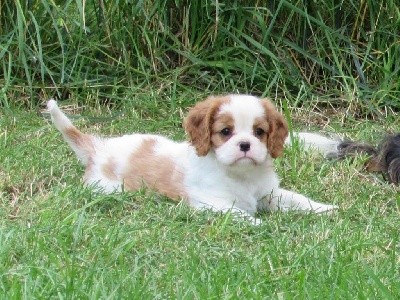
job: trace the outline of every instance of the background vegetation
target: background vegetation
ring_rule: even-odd
[[[363,169],[365,157],[328,162],[318,154],[305,152],[299,146],[286,149],[284,157],[275,161],[283,186],[322,202],[336,204],[341,208],[334,216],[271,213],[260,215],[264,222],[258,227],[235,220],[229,215],[195,211],[146,190],[130,193],[99,195],[83,187],[80,181],[83,170],[39,106],[50,97],[58,98],[63,109],[83,131],[106,135],[119,135],[135,131],[160,133],[175,139],[185,138],[180,124],[188,106],[210,94],[239,92],[271,96],[282,106],[293,128],[327,132],[375,143],[387,132],[398,132],[400,44],[399,0],[212,1],[27,0],[0,1],[0,299],[358,299],[400,299],[400,204],[399,187],[388,184],[380,174],[367,174]]]
[[[295,105],[300,104],[294,101],[307,102],[317,98],[332,105],[357,107],[357,112],[370,113],[386,105],[399,109],[400,71],[400,14],[398,1],[355,0],[345,1],[332,0],[214,1],[193,0],[141,1],[72,0],[64,1],[33,0],[27,1],[4,1],[0,2],[0,34],[1,88],[0,103],[7,106],[16,101],[25,105],[35,105],[45,98],[52,96],[62,99],[72,97],[81,101],[90,94],[103,103],[118,101],[138,92],[150,89],[167,96],[188,89],[206,93],[239,91],[247,93],[277,95]]]

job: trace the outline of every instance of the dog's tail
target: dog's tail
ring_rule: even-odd
[[[47,107],[50,114],[53,122],[55,126],[62,134],[64,138],[70,146],[77,156],[81,162],[86,166],[90,158],[94,154],[95,150],[94,143],[95,145],[95,137],[87,134],[83,133],[76,128],[68,118],[60,109],[57,104],[58,103],[52,99],[47,102]]]

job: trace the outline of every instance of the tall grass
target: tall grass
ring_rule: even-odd
[[[291,101],[301,92],[310,100],[314,96],[329,101],[331,105],[353,105],[363,113],[376,112],[380,107],[389,105],[395,109],[400,108],[399,96],[400,84],[397,75],[400,71],[399,53],[400,11],[396,0],[381,1],[365,0],[340,1],[336,0],[296,1],[281,0],[271,1],[207,1],[195,0],[91,1],[0,0],[0,32],[1,86],[0,103],[6,106],[17,100],[24,105],[35,105],[44,97],[54,96],[63,98],[71,96],[82,98],[81,93],[94,93],[103,101],[123,99],[125,94],[152,86],[170,90],[183,90],[188,87],[203,91],[231,92],[236,91],[260,94],[277,94]]]

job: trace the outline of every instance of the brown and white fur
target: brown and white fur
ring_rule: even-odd
[[[133,191],[145,186],[172,199],[184,201],[194,208],[204,208],[216,211],[229,211],[238,212],[247,218],[251,218],[255,223],[259,223],[259,219],[253,219],[254,214],[259,210],[283,211],[292,210],[323,212],[334,210],[336,206],[318,203],[302,195],[279,187],[279,179],[274,169],[273,159],[282,154],[285,142],[290,143],[287,139],[288,131],[287,124],[283,117],[269,100],[245,95],[228,95],[209,98],[193,106],[183,124],[190,142],[176,142],[158,135],[144,134],[136,134],[107,138],[102,138],[80,132],[63,113],[58,107],[56,101],[50,100],[47,105],[55,126],[61,133],[86,168],[83,180],[86,185],[93,185],[108,193],[122,189]],[[315,145],[325,151],[326,147],[335,149],[338,143],[316,134],[298,133],[299,138],[304,139],[306,144]]]

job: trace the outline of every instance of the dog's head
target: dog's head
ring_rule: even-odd
[[[229,96],[210,97],[194,106],[190,111],[184,123],[185,130],[188,135],[190,141],[195,148],[199,156],[206,156],[210,151],[214,151],[218,160],[225,165],[235,165],[241,163],[248,163],[259,164],[265,161],[268,156],[275,158],[282,154],[284,146],[284,142],[287,136],[288,132],[287,124],[282,115],[277,111],[272,103],[267,99],[260,99],[252,96],[238,95],[227,95]]]

